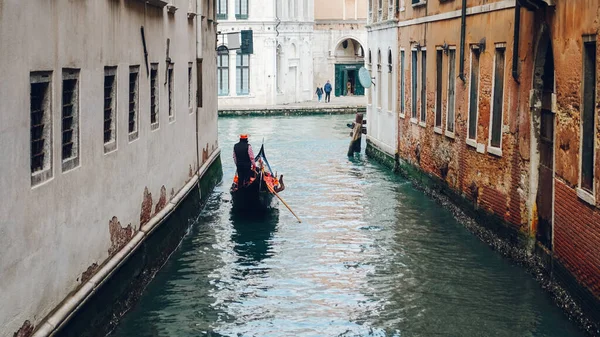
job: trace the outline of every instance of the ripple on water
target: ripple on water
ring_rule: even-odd
[[[360,156],[349,160],[345,156],[349,139],[346,124],[353,116],[322,116],[317,117],[237,118],[222,119],[219,124],[223,153],[224,183],[217,188],[190,234],[147,290],[140,302],[117,329],[114,336],[392,336],[396,337],[443,336],[548,336],[580,336],[527,273],[498,256],[459,225],[449,213],[412,188],[410,184]],[[268,156],[273,168],[284,174],[287,188],[282,195],[304,221],[298,224],[282,205],[265,217],[249,219],[232,214],[228,186],[235,169],[228,154],[237,135],[242,131],[250,134],[255,147],[264,136]]]

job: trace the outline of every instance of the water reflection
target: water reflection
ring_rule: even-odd
[[[234,229],[230,239],[235,243],[234,250],[239,257],[238,264],[245,266],[253,265],[257,265],[266,258],[272,256],[271,241],[279,220],[279,209],[271,209],[265,212],[248,214],[236,211],[232,209],[230,213],[230,220]]]

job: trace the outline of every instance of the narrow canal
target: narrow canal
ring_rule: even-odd
[[[402,179],[363,156],[348,160],[346,154],[349,141],[347,124],[354,116],[221,118],[219,126],[225,180],[214,192],[201,216],[181,245],[147,289],[142,299],[123,320],[113,335],[118,337],[259,336],[487,336],[583,336],[565,317],[527,272],[499,256],[457,223],[450,214]],[[263,219],[247,219],[231,213],[229,186],[235,169],[229,153],[240,132],[248,133],[256,152],[264,138],[266,153],[274,170],[283,173],[287,188],[282,195],[304,222],[298,224],[283,205]]]

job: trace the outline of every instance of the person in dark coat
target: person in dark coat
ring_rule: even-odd
[[[235,163],[237,167],[238,181],[239,186],[246,184],[250,179],[255,166],[255,158],[252,147],[249,143],[247,134],[241,134],[239,142],[234,145],[233,154],[234,163]]]
[[[325,102],[330,102],[331,96],[332,87],[329,80],[328,80],[324,87],[325,95]]]
[[[321,87],[317,86],[316,93],[318,98],[318,102],[321,102],[322,97],[323,93],[323,89]]]

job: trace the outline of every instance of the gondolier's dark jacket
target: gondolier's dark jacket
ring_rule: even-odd
[[[233,158],[236,165],[242,167],[250,167],[254,166],[254,154],[251,145],[246,141],[241,141],[234,145]]]

